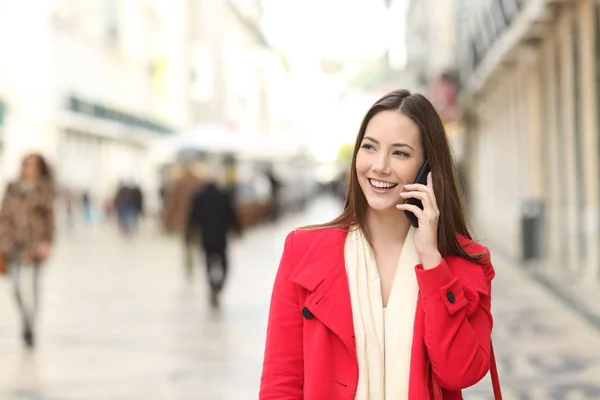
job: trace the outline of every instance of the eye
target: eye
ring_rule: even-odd
[[[405,152],[401,151],[394,151],[393,154],[396,155],[403,157],[409,157],[409,154]]]
[[[361,148],[369,150],[375,149],[374,148],[371,144],[365,143],[361,145]]]

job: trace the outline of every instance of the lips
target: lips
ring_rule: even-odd
[[[388,192],[394,189],[398,184],[396,183],[384,181],[379,180],[371,178],[368,178],[369,183],[372,189],[377,192],[379,193],[383,193]]]

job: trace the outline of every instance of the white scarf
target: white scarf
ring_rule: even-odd
[[[350,229],[345,242],[345,252],[346,268],[349,284],[359,370],[359,379],[355,400],[408,400],[408,391],[414,319],[419,290],[414,269],[419,262],[414,246],[413,235],[415,230],[411,227],[406,237],[396,270],[387,308],[383,309],[380,280],[374,254],[363,233],[357,228]]]

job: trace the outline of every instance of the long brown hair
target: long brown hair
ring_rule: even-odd
[[[366,225],[366,217],[368,204],[359,184],[356,169],[356,158],[365,134],[368,123],[374,116],[383,111],[396,111],[410,118],[419,128],[423,148],[432,172],[434,190],[440,212],[438,231],[438,247],[442,257],[451,256],[458,256],[481,264],[486,254],[468,254],[460,243],[456,235],[459,234],[472,241],[472,237],[466,223],[462,199],[459,193],[457,175],[449,143],[441,120],[433,106],[422,94],[413,94],[406,90],[396,90],[385,95],[374,103],[364,116],[355,142],[348,180],[348,186],[344,208],[340,216],[325,224],[306,227],[303,229],[328,228],[349,228],[357,224],[371,244],[371,237]]]

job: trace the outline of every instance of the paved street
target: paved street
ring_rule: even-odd
[[[63,233],[52,262],[45,271],[42,282],[43,295],[38,346],[34,352],[23,350],[18,323],[8,280],[0,279],[0,400],[149,400],[176,399],[237,400],[256,399],[264,344],[264,336],[271,288],[286,233],[297,226],[327,220],[339,212],[339,204],[330,199],[319,199],[305,212],[287,217],[279,223],[254,229],[232,245],[231,260],[232,270],[220,312],[210,312],[203,271],[199,266],[193,282],[186,281],[181,265],[180,244],[175,238],[164,239],[152,226],[145,226],[139,237],[125,242],[113,227],[81,228],[73,233]],[[497,272],[494,289],[495,341],[505,399],[600,399],[600,333],[518,270],[493,255]],[[467,392],[467,399],[488,399],[490,383],[487,379]]]

